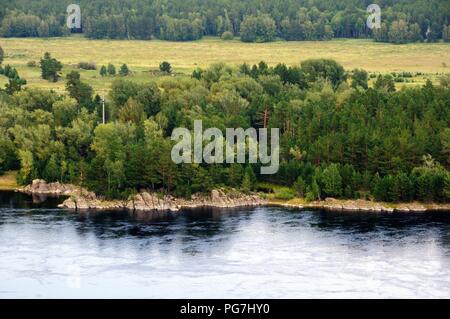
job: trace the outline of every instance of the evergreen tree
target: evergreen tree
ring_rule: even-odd
[[[166,73],[170,74],[172,71],[172,67],[170,63],[166,61],[163,61],[159,66],[160,71]]]
[[[246,173],[244,176],[244,177],[241,184],[241,188],[242,192],[247,193],[249,193],[251,191],[253,186],[251,181],[251,177]]]
[[[377,79],[374,84],[374,89],[379,90],[383,90],[387,92],[393,92],[396,90],[395,87],[395,83],[393,77],[389,74],[385,74],[387,75],[379,75],[377,78]]]
[[[354,69],[352,72],[351,80],[352,79],[351,85],[353,88],[362,87],[363,89],[367,89],[368,87],[368,74],[365,70],[359,69]]]
[[[23,85],[26,85],[27,81],[17,76],[16,77],[10,78],[9,77],[8,82],[5,86],[5,89],[6,93],[10,95],[14,95],[17,92],[21,91]]]
[[[116,69],[114,65],[110,63],[109,63],[107,67],[108,75],[112,76],[116,75]]]
[[[99,72],[102,77],[104,77],[108,75],[108,71],[106,67],[104,65],[100,68],[100,72]]]
[[[76,71],[73,71],[66,75],[67,80],[66,85],[66,89],[71,97],[75,99],[81,105],[86,106],[90,106],[92,102],[93,91],[92,87],[85,83],[81,81],[80,73]]]
[[[51,57],[50,53],[46,52],[43,57],[40,61],[41,70],[41,74],[42,78],[52,82],[57,82],[60,76],[60,72],[62,69],[62,63],[57,60],[56,59]]]
[[[119,75],[121,76],[125,76],[129,75],[130,72],[127,65],[125,64],[123,64],[120,69],[119,71]]]
[[[296,191],[298,196],[303,197],[306,195],[306,190],[307,186],[305,182],[301,176],[299,176],[295,182],[293,186],[295,190]]]
[[[337,164],[333,164],[324,169],[321,178],[321,182],[323,186],[323,191],[326,196],[335,197],[339,197],[343,194],[342,187],[342,179],[339,172],[338,166]]]

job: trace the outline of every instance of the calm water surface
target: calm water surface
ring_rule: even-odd
[[[39,203],[42,199],[12,193],[0,192],[0,298],[24,297],[53,298],[116,298],[120,297],[149,298],[309,298],[362,297],[366,298],[417,297],[450,297],[450,213],[422,214],[383,214],[331,213],[269,208],[243,209],[227,211],[214,210],[188,211],[176,214],[146,213],[92,213],[77,214],[56,209],[57,200]]]

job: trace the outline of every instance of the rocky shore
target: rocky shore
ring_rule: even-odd
[[[399,212],[405,213],[412,212],[422,212],[441,211],[450,212],[450,204],[437,204],[433,203],[427,204],[414,202],[408,203],[382,203],[359,199],[357,200],[343,200],[331,198],[327,198],[322,201],[315,201],[307,203],[287,202],[271,202],[269,203],[278,206],[303,209],[307,208],[312,209],[319,209],[329,211],[356,212],[384,212],[388,213]]]
[[[268,202],[256,194],[248,195],[235,191],[213,190],[209,196],[198,194],[193,195],[190,199],[182,199],[167,195],[163,195],[152,193],[147,191],[143,191],[127,200],[107,200],[97,197],[96,194],[80,187],[68,184],[52,183],[47,183],[42,180],[35,180],[29,185],[19,191],[33,195],[69,196],[59,207],[72,210],[120,210],[143,211],[178,211],[184,208],[200,208],[204,207],[225,208],[256,206],[264,205]]]
[[[59,207],[72,210],[118,210],[145,211],[171,211],[175,212],[187,208],[202,208],[206,207],[219,208],[251,207],[262,206],[278,206],[302,209],[318,209],[330,211],[357,212],[411,212],[450,211],[450,204],[401,203],[397,204],[375,202],[364,200],[342,200],[330,198],[320,201],[306,202],[297,200],[289,201],[273,201],[264,199],[257,194],[246,195],[234,190],[228,191],[221,189],[213,190],[210,195],[195,194],[189,199],[181,199],[166,195],[155,194],[144,190],[127,200],[106,200],[96,196],[96,194],[78,186],[58,183],[47,183],[42,180],[34,180],[31,185],[26,186],[18,191],[34,195],[61,196],[69,197]]]
[[[70,184],[63,184],[58,182],[52,183],[47,183],[46,181],[39,179],[35,179],[37,180],[33,180],[32,184],[28,185],[23,188],[18,189],[18,191],[29,194],[34,195],[62,196],[70,196],[70,195],[80,191],[80,187]]]

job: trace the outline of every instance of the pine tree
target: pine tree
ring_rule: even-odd
[[[100,70],[100,74],[103,78],[104,77],[108,75],[108,71],[106,67],[103,65]]]
[[[125,76],[129,75],[130,72],[128,66],[125,64],[123,64],[120,69],[119,71],[119,75],[121,76]]]
[[[241,188],[242,192],[247,193],[249,193],[250,192],[252,188],[252,184],[250,175],[246,173],[242,181]]]
[[[109,75],[112,76],[116,75],[116,69],[114,65],[110,63],[109,62],[107,69]]]
[[[301,176],[299,176],[295,182],[293,186],[299,197],[304,197],[306,193],[306,184],[305,182]]]
[[[42,78],[48,80],[48,81],[57,82],[60,76],[60,70],[61,72],[63,66],[62,63],[55,59],[51,57],[50,53],[46,52],[43,57],[40,61],[41,69],[41,74]]]
[[[160,71],[166,73],[170,74],[172,72],[172,68],[170,63],[166,61],[163,61],[160,65],[159,67]]]
[[[321,180],[323,185],[323,189],[324,193],[328,196],[335,197],[340,197],[342,194],[342,178],[341,178],[337,164],[332,164],[323,171],[322,178]]]

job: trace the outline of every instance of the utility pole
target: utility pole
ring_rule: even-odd
[[[102,98],[102,123],[105,124],[105,99],[103,95]]]

